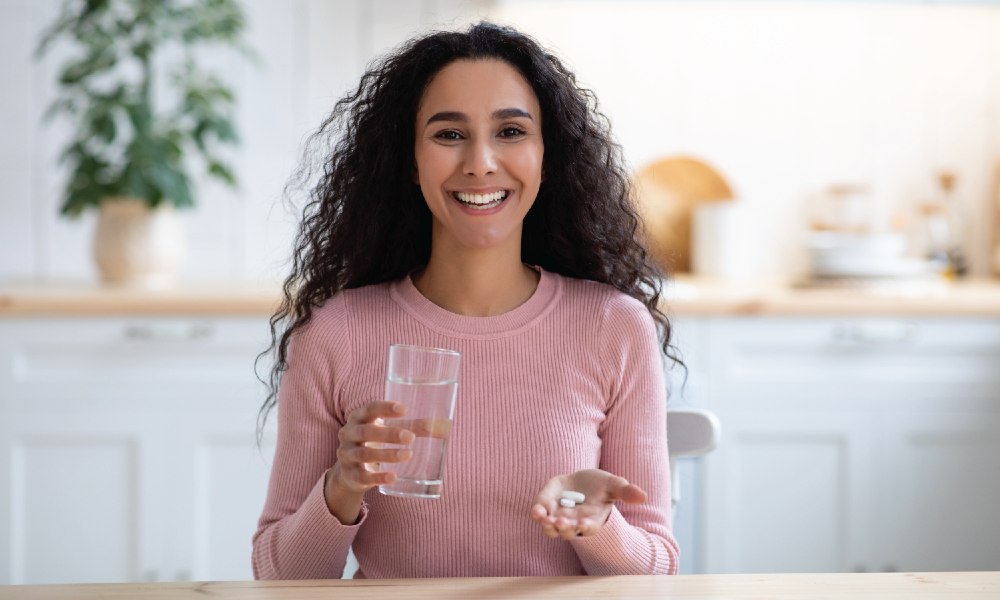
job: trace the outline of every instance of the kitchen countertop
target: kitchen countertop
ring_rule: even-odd
[[[834,316],[838,315],[1000,317],[1000,279],[973,279],[956,282],[929,280],[893,282],[874,285],[860,283],[833,285],[823,285],[806,283],[766,282],[739,283],[701,278],[679,277],[668,284],[666,293],[668,314],[679,316]]]
[[[738,283],[680,276],[666,285],[665,308],[670,316],[737,316],[758,315],[781,316],[866,315],[919,316],[977,316],[1000,317],[1000,280],[966,280],[955,283],[927,282],[873,286],[807,286],[776,282]],[[0,318],[43,316],[70,316],[167,315],[270,316],[280,300],[280,287],[242,283],[184,283],[170,289],[156,291],[103,287],[95,283],[52,282],[48,283],[0,283]]]
[[[174,287],[159,290],[106,286],[91,282],[50,282],[38,283],[13,282],[0,285],[0,317],[61,316],[175,315],[268,316],[275,310],[280,300],[280,286],[259,285],[243,282],[216,282],[180,283]]]
[[[814,598],[836,599],[976,600],[1000,597],[1000,572],[942,572],[934,573],[750,574],[720,575],[569,577],[507,577],[403,579],[399,580],[350,580],[199,582],[129,584],[89,584],[0,586],[0,600],[54,600],[58,599],[89,600],[112,598],[142,598],[150,600],[170,600],[184,598],[303,600],[334,598],[345,599],[442,600],[456,598],[502,599],[669,598],[678,600],[713,599],[744,600],[763,598],[782,600]]]

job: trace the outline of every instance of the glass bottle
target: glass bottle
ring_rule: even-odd
[[[956,177],[954,173],[949,171],[943,171],[938,174],[941,204],[948,227],[948,241],[945,249],[949,271],[954,277],[964,277],[968,271],[968,261],[964,241],[967,237],[966,225],[961,206],[955,196],[955,187]]]

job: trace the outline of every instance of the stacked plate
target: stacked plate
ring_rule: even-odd
[[[811,278],[822,280],[837,279],[880,279],[921,278],[935,275],[928,261],[906,256],[907,240],[903,234],[891,233],[851,233],[824,231],[811,233],[807,242]]]

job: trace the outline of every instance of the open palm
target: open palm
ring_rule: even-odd
[[[646,501],[646,492],[623,478],[599,469],[587,469],[564,475],[552,477],[538,494],[531,509],[531,517],[541,525],[544,533],[550,537],[561,537],[565,539],[589,536],[599,531],[610,515],[613,504],[617,501],[639,503]],[[565,491],[575,491],[585,495],[585,501],[571,508],[560,506],[560,496]]]

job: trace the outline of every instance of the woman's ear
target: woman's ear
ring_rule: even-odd
[[[417,168],[415,164],[412,166],[411,175],[414,184],[418,186],[418,188],[420,184],[419,181],[419,174]]]

